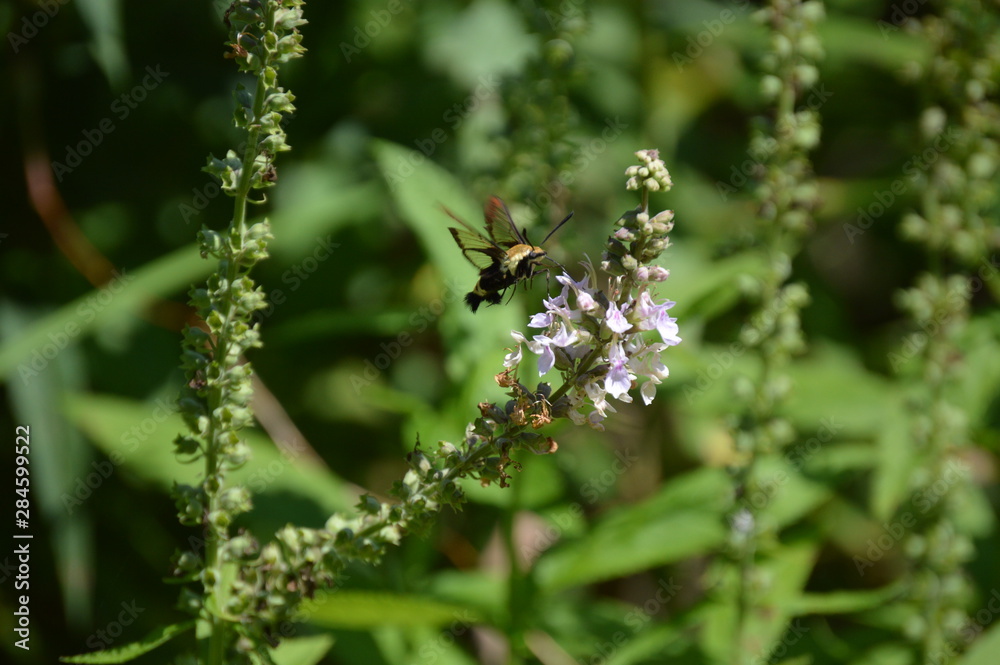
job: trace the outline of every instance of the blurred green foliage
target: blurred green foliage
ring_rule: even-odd
[[[405,471],[404,455],[414,444],[459,438],[477,403],[501,396],[494,380],[510,337],[541,300],[541,285],[473,316],[458,301],[476,278],[450,240],[442,203],[467,220],[479,220],[479,202],[495,192],[539,235],[568,208],[576,215],[552,243],[554,255],[571,268],[585,253],[596,259],[612,222],[635,202],[625,193],[623,171],[638,148],[659,148],[676,186],[652,205],[677,211],[664,295],[674,300],[684,343],[667,353],[671,375],[653,406],[622,408],[605,433],[562,429],[556,455],[524,459],[510,489],[468,487],[472,502],[461,514],[444,513],[432,532],[409,537],[379,569],[353,569],[338,592],[309,609],[295,636],[332,632],[331,663],[458,663],[502,661],[492,627],[523,630],[539,662],[721,663],[732,608],[707,596],[706,562],[722,547],[732,487],[723,468],[732,452],[725,424],[732,378],[755,370],[753,357],[729,351],[746,314],[737,279],[764,269],[746,245],[754,207],[742,174],[752,117],[761,111],[756,64],[766,42],[747,2],[562,2],[539,29],[537,5],[525,0],[421,3],[362,1],[307,5],[306,56],[282,71],[297,106],[268,210],[274,232],[273,256],[256,275],[274,304],[261,318],[265,347],[252,355],[263,396],[252,464],[245,472],[257,506],[246,522],[261,537],[288,522],[316,527],[364,489],[382,495]],[[199,225],[222,228],[232,208],[200,171],[208,151],[220,156],[241,139],[231,128],[233,68],[223,57],[222,3],[123,3],[79,0],[68,4],[17,2],[0,7],[0,26],[7,35],[3,178],[7,205],[0,228],[0,364],[5,422],[32,426],[32,652],[2,645],[15,662],[54,662],[56,656],[102,647],[123,602],[144,608],[119,638],[127,642],[177,619],[175,588],[161,583],[176,545],[192,535],[176,523],[165,489],[194,472],[171,457],[169,443],[183,427],[167,407],[179,389],[179,329],[187,317],[185,292],[212,268],[194,249]],[[917,200],[907,173],[917,150],[920,92],[901,74],[930,55],[919,39],[880,27],[894,12],[893,3],[834,0],[822,29],[823,141],[813,156],[824,202],[793,270],[813,296],[802,317],[811,352],[791,367],[795,385],[785,413],[811,447],[772,498],[786,549],[761,566],[782,581],[770,591],[774,614],[759,627],[762,643],[823,663],[910,663],[891,604],[904,556],[892,548],[861,576],[855,566],[907,495],[913,461],[905,403],[906,372],[894,377],[889,362],[908,330],[891,297],[924,267],[924,255],[897,238],[898,220]],[[1000,440],[1000,277],[989,264],[962,345],[970,370],[951,400],[965,406],[976,447],[961,452],[975,472],[963,498],[978,554],[967,570],[978,592],[972,614],[997,595],[996,450]],[[586,28],[569,47],[575,74],[564,84],[573,122],[566,129],[573,183],[550,207],[519,200],[526,182],[505,158],[513,136],[500,81],[523,74],[546,48],[538,33],[577,17],[586,8]],[[530,565],[510,583],[502,530],[512,528]],[[990,663],[1000,632],[987,628],[992,618],[962,663]],[[15,593],[6,567],[0,625],[9,636]],[[289,662],[317,662],[329,645],[314,635]],[[875,218],[862,235],[845,233],[864,210]],[[103,289],[102,260],[123,276]],[[607,126],[621,128],[612,140],[594,142]],[[291,457],[280,457],[271,439],[291,447]],[[169,662],[166,647],[143,662]],[[720,182],[739,191],[720,197]],[[154,85],[147,68],[166,74]]]

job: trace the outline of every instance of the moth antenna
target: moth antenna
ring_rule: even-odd
[[[541,245],[544,245],[547,240],[572,217],[574,213],[570,212],[564,219],[551,230],[542,242]]]

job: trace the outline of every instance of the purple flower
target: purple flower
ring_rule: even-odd
[[[622,312],[614,302],[610,302],[607,309],[606,322],[609,328],[616,333],[623,333],[633,327],[625,318]]]
[[[519,364],[522,358],[521,343],[527,341],[523,334],[515,330],[511,330],[511,336],[518,342],[517,346],[506,355],[503,364],[506,368],[511,368]]]
[[[679,331],[675,318],[670,317],[665,312],[677,303],[668,300],[659,305],[655,304],[647,291],[643,291],[640,295],[636,309],[636,313],[640,319],[638,330],[650,330],[655,329],[659,332],[664,343],[671,346],[681,343],[681,339],[678,335]]]
[[[640,393],[643,399],[644,405],[649,405],[654,399],[656,392],[656,386],[659,382],[655,382],[651,380],[643,383],[640,389]]]
[[[557,328],[555,335],[553,335],[552,340],[553,344],[560,348],[565,348],[570,346],[576,342],[578,338],[577,330],[573,329],[569,329],[564,325],[560,323]]]
[[[553,323],[553,315],[551,311],[544,312],[533,314],[528,324],[529,327],[538,328],[547,328]]]
[[[534,354],[539,355],[538,366],[539,377],[545,374],[554,367],[555,358],[552,346],[553,340],[544,335],[537,335],[533,337],[533,341],[528,343],[529,348]]]
[[[627,396],[633,378],[629,373],[627,367],[628,358],[620,343],[611,344],[608,355],[609,367],[605,382],[605,388],[607,393],[621,400],[623,395]]]
[[[591,312],[597,308],[597,303],[593,296],[588,292],[582,291],[577,293],[577,304],[579,309],[584,312]]]
[[[669,369],[660,361],[660,352],[668,346],[662,343],[656,343],[647,345],[635,342],[636,338],[626,345],[626,352],[629,356],[628,367],[638,376],[643,376],[649,378],[641,386],[640,393],[645,404],[650,404],[654,399],[657,385],[669,375]]]

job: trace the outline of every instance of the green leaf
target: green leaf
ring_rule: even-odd
[[[428,590],[434,597],[460,606],[473,608],[479,615],[484,617],[499,616],[506,610],[506,579],[481,570],[444,570],[434,575],[428,582]]]
[[[899,585],[892,585],[879,589],[831,592],[827,593],[804,593],[790,603],[790,612],[797,615],[814,614],[843,614],[863,611],[879,607],[897,598],[903,591]]]
[[[850,661],[850,665],[914,665],[912,648],[908,644],[896,643],[883,643],[866,650],[861,656]]]
[[[95,330],[116,329],[134,325],[152,304],[187,291],[191,285],[204,279],[217,266],[215,261],[202,259],[197,244],[190,244],[135,269],[127,268],[104,287],[97,288],[41,318],[16,337],[5,339],[0,349],[0,376],[16,371],[18,377],[29,381],[36,372],[44,371],[50,350],[75,342]],[[283,229],[272,244],[273,252],[287,256],[311,252],[316,243],[322,240],[321,235],[351,220],[350,213],[360,208],[372,197],[372,187],[354,187],[349,194],[321,197],[311,195],[302,197],[313,202],[309,205],[292,206],[275,216],[273,227]]]
[[[272,229],[278,229],[271,247],[274,258],[280,263],[294,263],[313,252],[318,241],[326,235],[353,223],[377,223],[383,207],[378,184],[353,182],[347,175],[310,163],[284,166],[281,184],[275,192],[276,209],[272,217]],[[341,262],[351,249],[342,245],[334,250],[334,261]]]
[[[798,542],[786,545],[769,558],[757,562],[756,578],[770,581],[769,585],[755,600],[744,631],[745,643],[740,645],[743,652],[765,657],[771,654],[780,639],[787,633],[786,643],[792,644],[800,639],[802,630],[799,619],[793,620],[794,615],[791,609],[809,578],[815,559],[818,546],[816,543]],[[697,611],[704,619],[704,628],[698,639],[703,651],[719,662],[727,662],[734,643],[735,612],[736,604],[729,599],[719,599]],[[735,579],[736,571],[731,569],[726,587],[735,589],[739,582]]]
[[[996,352],[1000,344],[1000,313],[971,320],[963,335],[964,364],[967,369],[956,377],[956,385],[949,395],[952,404],[961,405],[966,412],[973,427],[993,417],[996,409],[995,402],[996,396],[1000,391],[1000,355]]]
[[[449,350],[446,365],[448,375],[462,387],[454,403],[465,405],[500,397],[499,389],[494,390],[496,397],[483,396],[482,386],[492,384],[504,354],[503,347],[512,345],[509,330],[523,327],[527,319],[516,300],[503,306],[483,308],[474,316],[459,304],[462,295],[474,286],[478,273],[457,248],[447,228],[454,224],[441,207],[446,206],[454,213],[475,226],[482,224],[483,209],[472,200],[456,178],[420,153],[389,142],[375,141],[372,149],[403,220],[415,233],[431,262],[444,278],[442,300],[451,303],[438,321],[438,328],[443,338],[443,346]],[[468,411],[464,411],[455,423],[469,421]],[[484,354],[484,349],[495,350]]]
[[[742,276],[762,277],[768,270],[766,260],[756,253],[743,253],[721,259],[713,259],[708,253],[708,248],[696,245],[670,254],[667,264],[671,274],[670,280],[659,289],[662,293],[678,303],[671,313],[682,321],[690,316],[698,316],[709,319],[727,311],[742,298],[738,285],[737,279]]]
[[[177,412],[166,412],[174,407],[173,403],[150,404],[103,395],[79,394],[67,398],[67,411],[70,419],[111,458],[109,464],[125,466],[145,481],[169,490],[175,482],[197,485],[204,470],[197,464],[180,464],[173,452],[173,440],[180,433],[186,433],[187,429]],[[344,482],[330,472],[294,450],[286,457],[268,438],[256,430],[246,430],[244,435],[252,454],[250,462],[228,476],[232,484],[245,484],[255,493],[286,493],[311,499],[327,512],[349,509],[353,503]]]
[[[156,629],[151,632],[139,642],[135,642],[119,647],[73,656],[60,657],[59,661],[67,663],[94,664],[111,664],[128,662],[156,648],[177,636],[195,627],[195,619],[185,622]]]
[[[20,374],[35,369],[31,363],[41,363],[43,372],[46,349],[76,342],[79,338],[95,329],[120,327],[124,324],[130,325],[134,322],[129,317],[139,317],[148,306],[160,298],[164,298],[187,289],[193,282],[207,275],[214,268],[214,263],[200,259],[198,248],[194,244],[181,248],[134,271],[125,269],[105,287],[93,290],[37,321],[23,334],[5,343],[0,349],[0,375],[9,373],[16,366]]]
[[[390,142],[375,141],[372,148],[379,167],[389,184],[391,194],[400,211],[403,220],[414,231],[433,263],[443,274],[471,278],[470,287],[474,283],[476,271],[456,248],[448,227],[454,224],[443,210],[443,205],[474,226],[482,223],[482,209],[469,196],[462,184],[449,173],[418,152]]]
[[[270,652],[276,665],[313,665],[321,661],[334,645],[334,638],[327,634],[321,634],[283,640],[278,647]]]
[[[607,665],[630,665],[655,661],[666,656],[672,655],[689,645],[690,636],[678,627],[670,624],[654,624],[630,638],[606,660],[601,660]]]
[[[67,492],[73,492],[75,479],[91,472],[91,448],[81,434],[62,413],[62,396],[67,393],[86,390],[87,380],[82,371],[86,364],[81,347],[70,347],[50,361],[46,371],[29,381],[8,380],[8,401],[17,422],[30,424],[30,433],[36,441],[59,441],[59,446],[34,446],[31,450],[32,482],[31,487],[32,506],[44,516],[51,527],[52,553],[61,590],[67,616],[79,621],[88,621],[94,591],[89,581],[95,574],[94,565],[93,522],[90,514],[68,513],[63,500]],[[28,323],[27,315],[14,304],[2,303],[0,307],[0,337],[7,338],[20,334]]]
[[[640,504],[616,510],[602,519],[583,537],[544,553],[537,564],[537,579],[540,586],[550,590],[615,578],[713,550],[721,545],[726,537],[724,515],[732,490],[731,481],[725,472],[717,469],[702,469],[673,480],[656,495]]]
[[[995,622],[983,633],[976,637],[972,645],[959,661],[957,665],[994,665],[997,661],[997,655],[1000,650],[1000,623]],[[967,632],[962,632],[963,639],[968,637]],[[981,628],[981,624],[975,625]]]
[[[773,581],[760,600],[757,611],[752,615],[750,633],[753,634],[761,647],[758,653],[771,653],[787,630],[793,635],[799,633],[800,625],[792,609],[800,597],[813,569],[820,543],[801,541],[785,545],[770,558],[759,564],[764,578]],[[798,640],[794,637],[790,637],[789,643]]]
[[[879,66],[891,73],[915,63],[926,63],[933,55],[928,41],[884,21],[876,21],[874,16],[870,19],[832,15],[818,24],[817,29],[826,52],[825,65],[838,69],[851,67],[861,63]]]
[[[794,387],[789,396],[785,411],[797,426],[804,429],[828,428],[838,439],[855,435],[868,437],[879,431],[884,422],[885,412],[897,392],[892,384],[868,371],[852,349],[831,344],[813,346],[808,356],[790,365],[787,370]]]
[[[871,503],[874,516],[880,520],[888,520],[906,499],[910,490],[910,477],[914,462],[914,447],[911,440],[911,424],[910,419],[901,400],[896,400],[883,410],[881,427],[876,444],[877,462],[873,479]]]
[[[471,87],[478,84],[484,88],[462,105],[463,110],[473,104],[479,105],[481,99],[494,92],[493,88],[500,86],[499,76],[518,72],[530,56],[537,51],[536,37],[525,33],[522,14],[510,4],[496,0],[478,0],[450,20],[429,22],[430,33],[425,43],[425,58],[436,67],[450,73],[455,80]],[[457,128],[456,122],[462,117],[446,113],[445,118],[449,125]]]
[[[89,51],[113,87],[125,87],[128,82],[129,64],[122,25],[124,12],[122,0],[80,0],[77,4],[77,9],[83,22],[87,25],[91,36]]]
[[[781,528],[798,520],[832,496],[832,492],[828,486],[810,480],[799,473],[787,458],[765,457],[758,462],[756,472],[759,490],[752,495],[746,497],[749,509],[755,512],[766,511],[766,518]]]
[[[342,628],[359,630],[388,625],[403,626],[444,626],[454,623],[460,625],[472,625],[481,621],[478,612],[466,606],[447,603],[426,597],[397,595],[387,593],[352,590],[341,590],[325,594],[310,606],[308,620],[312,624],[329,628]]]

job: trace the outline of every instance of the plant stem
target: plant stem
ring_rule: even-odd
[[[228,235],[226,263],[226,288],[230,296],[224,299],[224,323],[214,349],[215,359],[225,367],[230,351],[231,342],[229,333],[236,308],[232,295],[234,282],[239,278],[239,267],[235,255],[242,248],[233,245],[242,240],[246,227],[246,208],[252,184],[253,168],[261,126],[255,122],[249,129],[242,164],[240,178],[234,198],[234,212]],[[208,665],[223,665],[229,629],[220,613],[224,605],[221,586],[223,575],[220,547],[226,536],[225,532],[209,522],[206,526],[206,571],[211,577],[211,585],[206,590],[205,606],[213,606],[209,613],[210,630],[208,652]],[[220,495],[223,485],[225,470],[220,463],[219,444],[224,426],[218,420],[217,410],[225,401],[226,383],[222,381],[213,386],[209,395],[210,421],[206,459],[206,478],[215,481],[205,483],[208,516],[216,515],[220,509]],[[253,106],[254,119],[262,113],[267,88],[263,79],[258,77]],[[226,373],[223,368],[218,378],[223,379]]]
[[[524,608],[531,606],[530,599],[524,598],[527,592],[527,577],[519,564],[515,538],[516,518],[521,502],[523,483],[512,483],[512,491],[511,504],[503,516],[501,527],[505,550],[509,563],[507,610],[508,614],[508,640],[510,648],[509,665],[517,665],[523,661],[521,656],[524,646],[523,632],[524,628],[523,616]]]

